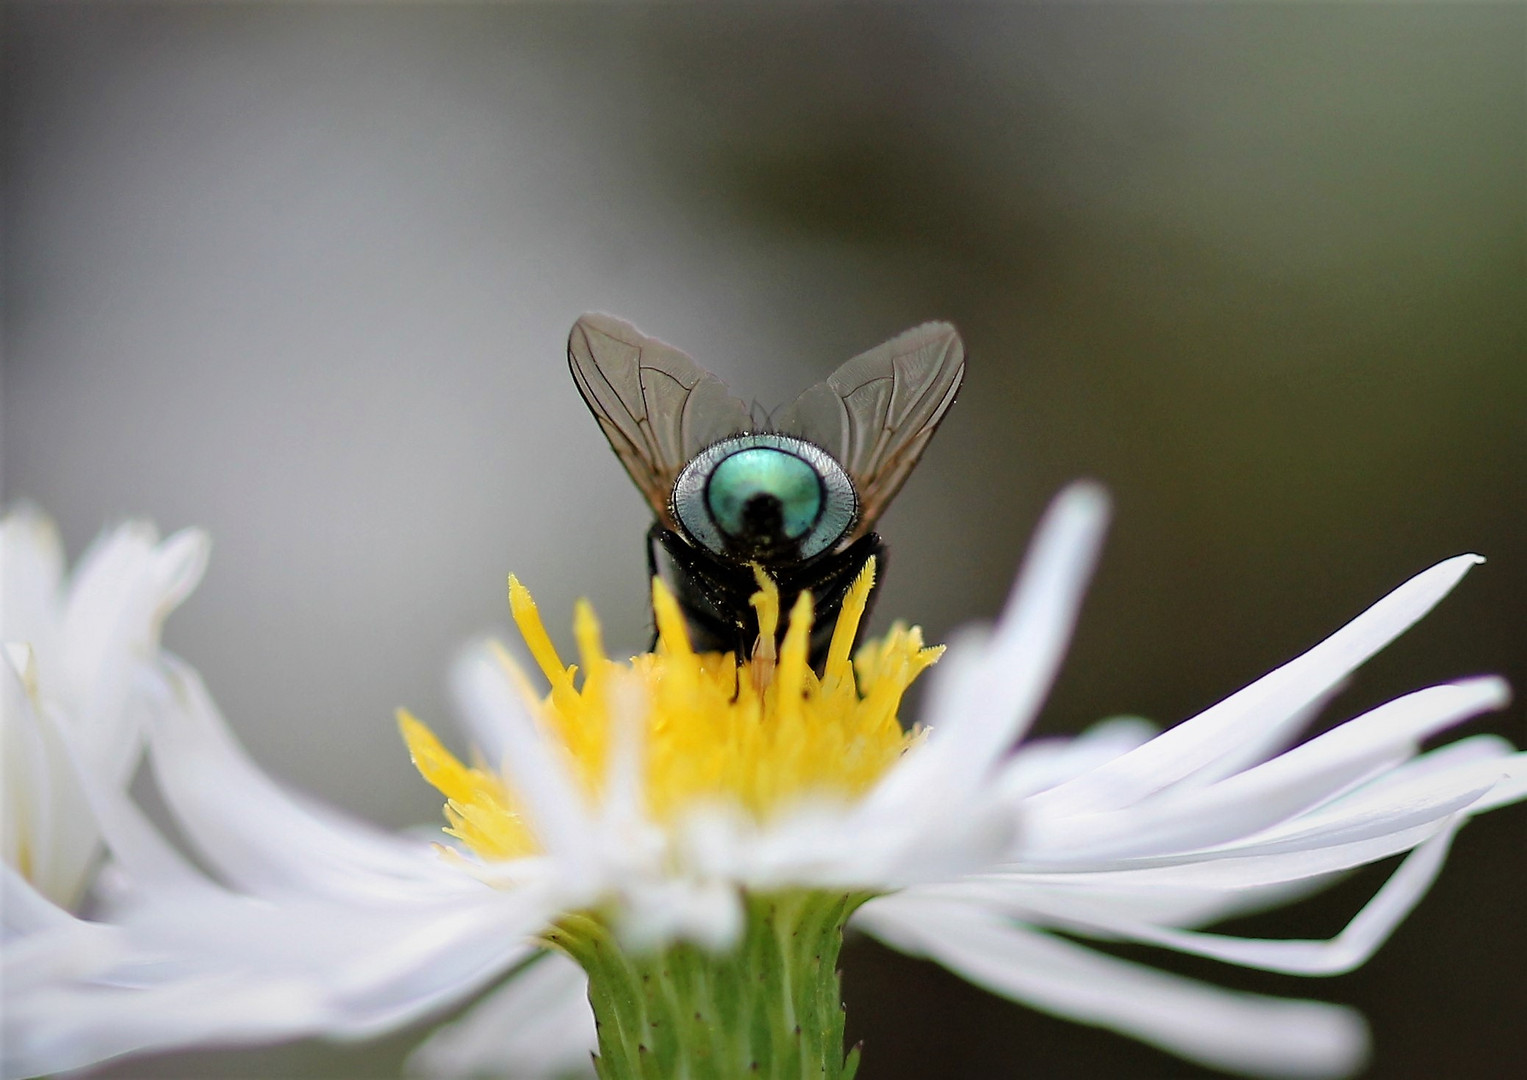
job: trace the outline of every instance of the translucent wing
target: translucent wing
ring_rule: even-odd
[[[854,481],[860,501],[860,519],[849,540],[868,533],[914,467],[955,396],[964,373],[964,347],[956,329],[947,323],[935,322],[919,326],[846,362],[826,381],[810,388],[774,419],[774,429],[815,442],[835,456]]]
[[[685,464],[700,450],[726,436],[750,430],[748,406],[730,394],[725,384],[674,347],[645,336],[627,323],[602,313],[582,315],[573,326],[568,343],[569,366],[580,392],[624,466],[666,528],[677,529],[668,504],[674,481]]]

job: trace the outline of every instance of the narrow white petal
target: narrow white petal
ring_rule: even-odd
[[[466,1000],[537,949],[529,938],[544,927],[552,912],[546,905],[528,900],[511,913],[508,905],[488,906],[476,911],[441,909],[431,924],[415,919],[414,933],[389,943],[391,952],[381,952],[368,963],[358,965],[335,997],[336,1017],[326,1029],[339,1037],[369,1039]]]
[[[634,683],[621,679],[609,687],[612,726],[611,743],[600,810],[605,832],[639,828],[646,823],[644,762],[646,753],[645,740],[647,728],[643,696]]]
[[[1114,717],[1094,724],[1075,737],[1032,740],[1020,746],[1010,759],[1001,766],[998,787],[1004,797],[1013,800],[1027,797],[1083,774],[1140,746],[1159,733],[1159,729],[1145,720],[1134,717]]]
[[[676,850],[680,852],[685,866],[693,867],[696,874],[710,879],[731,880],[760,892],[808,885],[855,888],[892,881],[894,867],[907,856],[904,832],[894,826],[875,828],[838,804],[802,804],[763,827],[725,805],[699,807],[687,813],[678,831]]]
[[[1055,880],[1150,883],[1219,888],[1249,887],[1327,875],[1409,850],[1438,833],[1455,814],[1465,813],[1498,783],[1498,769],[1486,762],[1456,772],[1472,776],[1473,786],[1464,786],[1451,769],[1447,776],[1406,786],[1416,795],[1414,801],[1397,804],[1389,791],[1371,800],[1354,793],[1327,808],[1230,845],[1161,857],[1124,860],[1079,859],[1069,863],[1054,858],[1047,864],[1018,864],[992,875],[1014,881]]]
[[[79,904],[99,853],[99,835],[95,821],[85,806],[79,780],[71,760],[71,734],[49,702],[30,697],[16,668],[9,662],[0,662],[0,801],[0,835],[4,860],[10,865],[23,868],[32,884],[52,902],[70,910]]]
[[[675,940],[687,940],[712,951],[723,951],[735,945],[744,928],[745,915],[738,890],[731,882],[677,879],[669,877],[624,882],[621,892],[616,930],[625,947],[636,954],[656,950]]]
[[[960,761],[977,776],[1022,736],[1037,712],[1064,657],[1082,599],[1100,550],[1108,514],[1108,498],[1099,486],[1083,483],[1071,486],[1059,495],[1043,517],[1006,607],[986,647],[980,669],[958,682],[946,680],[935,687],[930,705],[930,723],[936,730],[951,725],[943,753]]]
[[[37,933],[48,929],[67,925],[73,920],[69,913],[43,895],[8,862],[0,861],[0,941],[8,942],[14,938]]]
[[[938,884],[917,886],[904,894],[914,897],[974,904],[990,912],[1042,927],[1080,926],[1090,928],[1094,936],[1103,936],[1100,927],[1122,923],[1180,927],[1205,925],[1234,915],[1289,903],[1331,883],[1329,877],[1308,878],[1244,888],[1212,887],[1166,881],[1131,882],[1111,875],[1106,881],[1092,875],[1074,875],[1070,881],[1053,874],[1046,878],[1007,878],[991,875],[978,875]]]
[[[103,535],[83,557],[71,581],[63,616],[62,646],[55,671],[46,669],[43,676],[68,714],[69,721],[93,767],[123,785],[138,765],[142,736],[137,713],[128,706],[139,669],[157,651],[162,620],[184,599],[202,576],[210,544],[199,530],[184,530],[160,544],[151,524],[131,521]]]
[[[152,562],[150,573],[152,594],[157,597],[158,605],[154,615],[160,621],[188,597],[200,582],[205,572],[211,549],[211,537],[201,529],[189,528],[176,532],[159,545]]]
[[[1445,596],[1471,567],[1483,561],[1478,555],[1461,555],[1437,565],[1408,581],[1320,644],[1190,720],[1183,722],[1139,749],[1037,797],[1055,812],[1099,811],[1128,806],[1205,768],[1212,768],[1227,755],[1237,755],[1248,740],[1261,739],[1268,729],[1280,727],[1289,716],[1305,709],[1420,618]]]
[[[1361,1017],[1348,1008],[1308,1001],[1279,999],[1223,990],[1107,956],[991,916],[967,905],[942,905],[887,897],[867,904],[854,923],[901,951],[929,957],[977,985],[1050,1013],[1119,1032],[1212,1067],[1253,1076],[1278,1077],[1341,1077],[1355,1071],[1367,1056],[1367,1032]]]
[[[1288,901],[1321,886],[1333,874],[1407,850],[1436,836],[1454,815],[1474,815],[1495,792],[1527,775],[1527,755],[1495,735],[1474,736],[1430,751],[1338,801],[1280,827],[1215,850],[1144,863],[1078,864],[1067,873],[1014,869],[971,875],[944,885],[919,887],[917,894],[974,901],[1017,918],[1049,922],[1070,918],[1097,926],[1121,920],[1162,925],[1189,926]]]
[[[184,530],[160,544],[154,527],[145,522],[129,522],[101,535],[84,555],[72,575],[64,618],[72,680],[86,686],[101,677],[120,649],[139,654],[156,645],[162,619],[192,590],[204,571],[211,541],[200,530]]]
[[[1506,766],[1495,785],[1466,809],[1470,816],[1527,799],[1527,751],[1512,756],[1509,760],[1502,763]]]
[[[474,678],[472,661],[478,657],[490,657],[498,650],[502,650],[524,671],[534,666],[532,661],[519,638],[506,641],[484,636],[468,642],[460,648],[450,668],[448,680],[451,700],[458,705],[456,714],[459,725],[473,747],[488,763],[502,762],[506,752],[502,719],[495,715],[485,715],[481,709],[467,709],[464,704],[474,692],[472,682]]]
[[[207,861],[233,884],[258,894],[298,889],[334,896],[384,894],[391,890],[413,891],[425,881],[445,883],[460,876],[446,872],[428,844],[383,832],[331,809],[316,813],[310,801],[292,794],[260,770],[237,743],[194,670],[167,658],[173,684],[156,711],[150,759],[160,787],[187,837]]]
[[[1033,885],[1053,885],[1083,889],[1112,887],[1143,889],[1157,887],[1234,890],[1252,889],[1325,877],[1407,851],[1430,839],[1447,826],[1453,814],[1461,812],[1480,795],[1478,791],[1428,809],[1429,820],[1358,839],[1244,855],[1206,855],[1142,865],[1112,865],[1066,872],[994,871],[988,877],[1007,883],[1017,897]]]
[[[1254,855],[1337,846],[1409,830],[1417,826],[1429,827],[1455,813],[1478,813],[1478,804],[1503,782],[1527,769],[1527,752],[1498,757],[1453,761],[1445,768],[1410,771],[1403,766],[1306,813],[1249,837],[1200,853],[1205,858]]]
[[[33,506],[22,504],[8,512],[0,523],[0,642],[30,642],[47,656],[56,650],[64,561],[62,544],[52,521]]]
[[[1100,486],[1081,482],[1066,489],[1051,505],[1040,524],[1004,612],[990,637],[969,636],[955,642],[934,672],[927,716],[932,732],[926,745],[906,756],[883,779],[867,800],[876,813],[901,816],[915,805],[921,815],[946,794],[964,798],[1027,729],[1049,688],[1067,647],[1085,588],[1090,578],[1106,525],[1109,501]]]
[[[590,837],[596,834],[594,822],[565,761],[548,743],[524,705],[498,659],[487,649],[474,649],[461,657],[453,683],[459,694],[459,706],[480,728],[495,724],[502,733],[505,753],[500,767],[518,797],[543,849],[563,864],[570,890],[582,893],[598,888]]]
[[[1381,888],[1338,935],[1328,941],[1251,939],[1137,923],[1107,922],[1097,927],[1109,936],[1140,941],[1244,966],[1300,975],[1333,975],[1351,971],[1367,962],[1426,893],[1440,872],[1457,825],[1438,834],[1413,850]]]
[[[50,987],[70,983],[87,983],[102,976],[124,957],[126,943],[120,930],[114,926],[82,920],[66,915],[63,922],[18,938],[8,938],[0,951],[0,1016],[12,1008],[22,1006],[34,995]]]
[[[594,1075],[591,1057],[597,1046],[594,1016],[587,997],[587,976],[573,961],[560,954],[546,953],[514,973],[460,1019],[438,1028],[407,1060],[408,1073],[437,1080],[469,1080],[474,1077],[509,1076],[521,1080],[547,1080]]]
[[[1473,762],[1494,761],[1503,767],[1503,773],[1512,771],[1511,763],[1499,760],[1521,753],[1510,741],[1498,735],[1480,734],[1447,743],[1414,758],[1386,774],[1379,783],[1403,782],[1470,767]]]
[[[1025,843],[1036,861],[1044,861],[1048,852],[1062,852],[1067,862],[1089,859],[1142,858],[1227,844],[1254,835],[1334,797],[1357,782],[1410,756],[1421,740],[1451,725],[1504,704],[1510,694],[1502,679],[1484,678],[1417,691],[1381,706],[1267,762],[1204,787],[1172,788],[1127,809],[1104,813],[1056,815],[1042,802],[1026,819]]]
[[[530,941],[554,912],[543,889],[528,888],[505,894],[479,884],[476,899],[459,897],[363,902],[334,902],[294,897],[278,904],[204,890],[188,895],[160,894],[120,913],[119,924],[136,954],[167,959],[144,970],[144,985],[234,973],[244,985],[279,984],[310,987],[322,1006],[322,1029],[339,1037],[370,1037],[468,996],[537,949]]]
[[[70,577],[65,617],[72,650],[84,654],[94,654],[118,629],[118,620],[125,608],[131,609],[140,579],[159,540],[156,528],[146,521],[127,521],[99,534],[78,561]]]
[[[1247,730],[1239,746],[1225,750],[1212,762],[1197,770],[1174,785],[1172,790],[1186,790],[1211,784],[1267,761],[1296,743],[1299,736],[1309,725],[1346,686],[1349,680],[1343,679],[1335,683],[1323,693],[1301,708],[1292,711],[1259,730]]]
[[[120,988],[64,984],[35,991],[16,1004],[8,1003],[0,1019],[0,1074],[8,1078],[60,1074],[127,1054],[196,1046],[230,1045],[319,1032],[322,1013],[314,996],[306,986],[270,983],[247,987],[235,979],[196,979],[150,988]]]

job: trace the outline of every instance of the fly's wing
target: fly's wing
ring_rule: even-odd
[[[749,429],[749,410],[724,384],[682,352],[658,340],[644,336],[632,326],[607,314],[592,313],[581,316],[572,327],[568,344],[569,365],[578,389],[628,472],[664,526],[677,531],[668,503],[676,476],[695,454],[717,440]]]
[[[916,327],[846,362],[828,380],[810,388],[773,420],[776,430],[815,442],[834,456],[853,480],[860,502],[858,522],[848,541],[867,533],[905,481],[955,397],[964,373],[964,346],[955,328],[947,323],[935,322]]]

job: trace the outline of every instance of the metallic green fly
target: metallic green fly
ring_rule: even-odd
[[[844,363],[834,374],[773,415],[750,409],[719,380],[682,352],[605,314],[585,314],[574,325],[568,343],[569,364],[579,390],[621,461],[657,516],[648,534],[649,571],[664,578],[682,606],[697,651],[732,651],[741,660],[751,655],[756,624],[749,600],[756,590],[755,565],[777,581],[782,609],[788,611],[802,591],[810,590],[814,606],[811,663],[819,667],[849,586],[872,555],[883,565],[884,545],[872,528],[914,467],[955,396],[964,373],[964,346],[952,325],[935,321],[912,329]]]

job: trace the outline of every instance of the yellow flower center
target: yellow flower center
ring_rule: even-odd
[[[639,722],[643,792],[649,817],[665,823],[696,803],[729,803],[761,821],[803,798],[849,800],[863,794],[919,736],[902,730],[896,715],[902,695],[919,673],[938,658],[943,647],[924,648],[920,629],[897,623],[885,637],[865,643],[850,663],[849,654],[874,578],[871,559],[843,602],[820,679],[807,663],[814,602],[808,592],[799,595],[778,651],[774,646],[780,611],[778,588],[760,571],[754,597],[760,634],[751,659],[741,662],[730,654],[694,653],[679,604],[660,580],[653,580],[653,604],[658,630],[657,650],[617,664],[605,655],[597,619],[586,600],[576,606],[574,629],[583,670],[562,664],[529,592],[511,575],[510,600],[514,620],[551,690],[540,695],[501,645],[494,652],[515,682],[544,735],[563,749],[573,776],[591,802],[598,802],[608,780],[609,758],[625,724]],[[418,771],[446,796],[447,831],[484,859],[508,859],[535,852],[539,847],[507,781],[480,759],[467,767],[443,747],[428,727],[401,711],[399,724]]]

